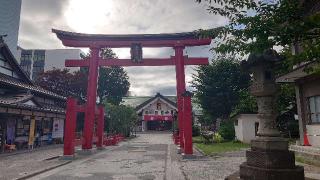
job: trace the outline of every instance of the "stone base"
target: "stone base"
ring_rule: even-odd
[[[74,160],[75,159],[75,155],[64,155],[60,157],[59,160]]]
[[[255,151],[255,150],[260,151],[288,151],[288,141],[282,138],[278,137],[260,137],[251,141],[251,149]]]
[[[304,180],[304,168],[300,166],[295,166],[295,158],[294,153],[288,150],[288,141],[282,138],[272,137],[259,137],[251,142],[251,150],[246,151],[247,162],[240,165],[240,171],[238,175],[234,174],[225,179],[231,180],[235,179],[252,180]]]
[[[248,150],[247,152],[246,150],[247,164],[250,166],[264,168],[274,168],[272,169],[279,168],[286,169],[295,168],[295,157],[293,152],[289,151],[258,151]]]
[[[240,165],[240,178],[246,180],[304,180],[304,168],[300,166],[297,166],[293,168],[289,169],[272,169],[255,167],[247,165],[247,163],[244,163]]]
[[[105,150],[107,148],[103,147],[97,147],[97,150],[101,151],[99,150]]]
[[[245,180],[241,178],[240,179],[240,175],[239,172],[240,171],[236,172],[225,178],[225,180]],[[306,178],[305,176],[304,180],[315,180],[317,179]]]
[[[183,159],[198,159],[198,156],[191,154],[187,154],[181,153]]]
[[[80,155],[85,155],[83,156],[91,155],[96,153],[97,149],[81,149],[83,150],[79,150],[77,153]]]

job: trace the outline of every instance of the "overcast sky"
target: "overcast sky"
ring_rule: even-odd
[[[224,18],[210,14],[206,10],[205,4],[201,4],[195,3],[195,0],[23,0],[20,22],[19,45],[26,49],[37,48],[45,49],[64,48],[61,43],[51,31],[52,28],[70,31],[86,33],[120,34],[141,33],[167,33],[184,32],[215,27],[227,23]],[[130,67],[126,69],[129,76],[131,85],[130,90],[135,95],[153,95],[157,92],[167,95],[176,95],[176,89],[175,72],[173,67]],[[174,53],[170,48],[163,48],[159,49],[144,49],[144,57],[168,57]],[[198,47],[196,48],[186,48],[185,53],[190,56],[205,57],[212,57],[212,53],[209,51],[210,47]],[[121,59],[129,57],[129,49],[113,49]],[[194,67],[186,67],[186,76],[187,88],[190,89],[189,83],[192,79],[191,75]]]

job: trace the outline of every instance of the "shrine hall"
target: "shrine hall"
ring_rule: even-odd
[[[122,103],[129,106],[134,107],[139,118],[138,122],[136,126],[136,131],[143,131],[141,132],[150,131],[168,131],[173,129],[174,123],[177,119],[177,111],[176,96],[165,96],[159,93],[154,96],[132,96],[124,97]],[[193,103],[192,106],[193,121],[196,121],[197,124],[197,120],[201,113],[202,112],[198,105]]]

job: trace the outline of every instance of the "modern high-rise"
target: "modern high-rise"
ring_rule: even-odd
[[[62,69],[66,68],[64,63],[66,59],[81,59],[80,54],[83,52],[79,49],[25,49],[19,48],[18,51],[18,58],[20,61],[20,65],[23,70],[29,75],[31,79],[36,80],[37,76],[41,73],[50,70],[54,69],[52,68]],[[71,67],[73,68],[67,68],[72,72],[80,69],[76,67]]]
[[[3,38],[5,43],[7,44],[10,50],[16,58],[17,56],[17,51],[18,37],[20,20],[21,4],[22,0],[0,0],[0,37],[1,35],[5,35],[7,36]]]

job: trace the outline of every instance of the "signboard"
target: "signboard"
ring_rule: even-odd
[[[35,131],[35,119],[36,118],[32,117],[30,123],[29,138],[28,145],[32,146],[34,144],[35,134],[34,135]]]
[[[52,137],[53,138],[63,138],[64,130],[64,120],[62,119],[55,119],[53,122]]]
[[[172,121],[173,119],[172,115],[144,115],[143,118],[144,121]]]

